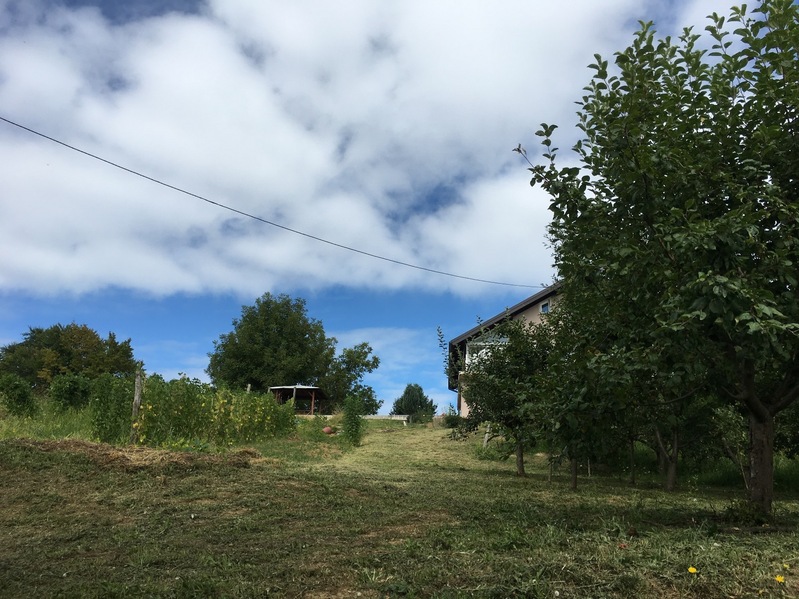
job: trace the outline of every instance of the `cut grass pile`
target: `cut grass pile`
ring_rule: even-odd
[[[139,448],[118,448],[79,441],[0,440],[0,585],[3,597],[388,597],[799,597],[799,499],[779,496],[775,521],[763,526],[729,518],[735,495],[716,489],[685,489],[669,495],[651,486],[634,489],[612,477],[583,478],[579,492],[568,492],[565,476],[548,485],[543,461],[532,460],[528,479],[513,477],[514,464],[476,459],[472,442],[452,442],[444,429],[394,426],[372,422],[362,447],[346,451],[340,444],[287,439],[224,454],[183,453]]]

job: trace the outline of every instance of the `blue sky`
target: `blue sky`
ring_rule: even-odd
[[[654,20],[661,35],[675,34],[688,24],[702,31],[708,12],[725,13],[729,3],[717,1],[576,0],[570,3],[447,1],[284,2],[247,0],[168,1],[0,0],[0,116],[97,156],[231,208],[306,234],[298,235],[149,181],[0,121],[0,345],[19,341],[28,327],[75,322],[128,339],[147,369],[171,378],[181,372],[204,379],[208,352],[245,306],[267,291],[305,298],[309,311],[343,347],[369,341],[383,364],[368,380],[388,409],[408,383],[419,383],[443,410],[455,397],[447,389],[435,328],[452,338],[531,294],[555,276],[546,242],[547,197],[529,186],[526,165],[510,150],[522,142],[533,161],[541,159],[535,131],[541,122],[559,123],[562,149],[576,141],[574,102],[589,79],[594,52],[607,56],[629,44],[638,20]],[[309,235],[361,251],[355,252],[314,240]],[[483,279],[530,287],[496,285],[468,279]]]

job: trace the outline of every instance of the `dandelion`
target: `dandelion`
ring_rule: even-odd
[[[784,576],[780,575],[776,575],[778,576],[775,576],[775,579],[778,584],[782,584],[786,581],[785,580]]]
[[[691,566],[689,567],[688,568],[688,572],[691,574],[696,574],[698,571],[696,567]]]

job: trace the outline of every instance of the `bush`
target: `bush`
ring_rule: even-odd
[[[441,420],[443,427],[453,429],[457,428],[462,425],[464,419],[459,415],[457,413],[454,408],[450,405],[446,414],[444,414]]]
[[[134,384],[131,377],[120,377],[109,374],[102,374],[92,382],[91,388],[90,403],[92,427],[92,435],[102,442],[111,443],[118,443],[126,441],[130,433],[132,421],[132,406],[134,391]]]
[[[78,374],[63,374],[55,377],[50,384],[50,397],[58,407],[64,410],[69,409],[80,409],[84,407],[89,403],[91,391],[91,380],[85,376]]]
[[[350,395],[344,402],[344,407],[341,434],[349,442],[356,447],[360,445],[364,434],[365,422],[363,415],[364,408],[360,399]]]
[[[9,413],[16,416],[34,416],[37,410],[37,405],[35,402],[30,384],[20,377],[14,374],[7,374],[0,377],[0,397],[2,397],[2,401]]]

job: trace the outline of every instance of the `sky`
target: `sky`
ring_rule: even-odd
[[[529,185],[528,165],[512,149],[521,143],[533,163],[543,161],[536,131],[542,123],[556,123],[563,165],[574,159],[567,150],[577,139],[575,103],[590,80],[595,53],[607,58],[629,45],[640,21],[654,21],[659,36],[678,35],[689,24],[701,33],[711,12],[727,13],[731,0],[573,0],[569,2],[449,0],[339,0],[202,0],[0,0],[0,293],[0,346],[20,341],[27,329],[74,322],[128,340],[147,371],[173,378],[182,373],[203,380],[215,339],[232,330],[232,321],[266,292],[304,298],[310,317],[319,320],[341,349],[368,341],[382,364],[363,381],[374,388],[386,414],[408,383],[420,384],[443,412],[456,398],[447,388],[437,329],[449,340],[549,285],[556,275],[545,231],[550,218],[546,193]]]

